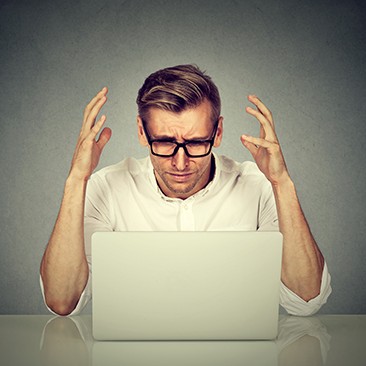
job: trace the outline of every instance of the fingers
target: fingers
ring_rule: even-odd
[[[83,126],[86,131],[90,130],[94,124],[95,122],[95,120],[100,111],[102,107],[105,103],[107,99],[104,95],[102,98],[97,101],[97,102],[90,111],[88,115],[87,115]]]
[[[251,115],[255,117],[259,122],[261,126],[260,133],[260,138],[276,142],[277,138],[274,129],[274,125],[272,115],[268,108],[259,100],[259,98],[253,95],[249,95],[248,100],[252,102],[257,108],[257,110],[251,107],[246,107],[246,112]]]
[[[105,97],[108,91],[108,89],[107,87],[103,87],[93,99],[89,102],[84,111],[84,118],[83,120],[85,121],[90,113],[90,112],[98,101],[103,97]]]
[[[95,120],[101,109],[105,103],[107,99],[106,94],[108,90],[105,86],[90,102],[87,106],[84,111],[84,116],[83,123],[81,131],[81,135],[85,137],[86,136],[88,135],[95,122]]]
[[[273,125],[273,119],[271,111],[270,111],[258,97],[254,95],[249,95],[248,98],[249,101],[254,104],[257,108],[272,125]]]
[[[257,151],[257,147],[256,145],[252,143],[247,140],[247,136],[246,135],[242,135],[241,138],[242,143],[249,151],[252,155],[254,158],[255,156]]]
[[[91,129],[90,133],[88,136],[88,138],[93,139],[95,139],[97,135],[100,131],[102,127],[106,120],[106,116],[104,115],[101,116],[101,117],[94,125]]]
[[[260,138],[258,138],[246,135],[242,135],[241,138],[241,139],[243,143],[245,142],[249,143],[251,147],[250,152],[255,151],[259,148],[257,147],[262,147],[267,149],[271,147],[273,144],[273,143],[268,141],[268,140]]]

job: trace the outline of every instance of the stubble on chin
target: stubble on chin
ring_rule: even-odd
[[[189,183],[171,183],[167,180],[164,181],[165,185],[170,191],[171,192],[177,195],[185,194],[183,195],[189,194],[193,194],[193,192],[197,184],[197,181],[196,181]]]
[[[177,198],[185,199],[201,190],[206,186],[208,182],[202,182],[203,177],[207,171],[206,169],[201,175],[197,176],[197,173],[193,173],[194,175],[193,180],[188,182],[181,183],[172,181],[173,180],[169,175],[169,174],[165,172],[161,174],[155,171],[157,178],[157,182],[160,188],[165,195]]]
[[[192,182],[178,183],[180,182],[173,182],[169,177],[168,173],[159,174],[161,173],[154,171],[157,179],[157,184],[164,194],[168,196],[177,198],[182,195],[186,196],[190,196],[194,190],[195,186],[197,185],[198,181],[196,180]]]

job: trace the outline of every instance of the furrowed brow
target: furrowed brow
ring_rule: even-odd
[[[194,137],[196,138],[186,139],[184,140],[187,142],[199,142],[208,141],[209,139],[209,137]]]
[[[176,140],[176,138],[171,136],[165,135],[155,135],[150,137],[152,137],[152,139],[157,140],[162,140],[171,142],[175,142]]]

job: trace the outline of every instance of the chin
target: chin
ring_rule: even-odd
[[[196,185],[192,185],[172,184],[166,185],[167,189],[168,190],[167,194],[176,198],[180,198],[184,199],[187,198],[195,193],[196,193],[195,186]]]

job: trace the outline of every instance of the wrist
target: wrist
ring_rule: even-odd
[[[82,187],[86,186],[89,177],[84,176],[73,173],[75,172],[70,172],[67,178],[65,183],[66,187],[70,187],[74,188],[78,187]]]
[[[71,167],[69,174],[66,181],[75,184],[86,183],[89,179],[90,178],[90,174],[86,174],[85,172],[80,171],[76,168],[75,167]]]
[[[295,190],[295,186],[294,183],[291,178],[287,173],[285,176],[284,175],[281,179],[274,181],[276,182],[271,182],[273,190],[276,193],[292,192]]]
[[[77,176],[69,175],[65,182],[64,189],[63,204],[67,203],[71,207],[78,206],[81,202],[84,207],[85,193],[86,193],[87,181],[83,179],[78,178]]]

